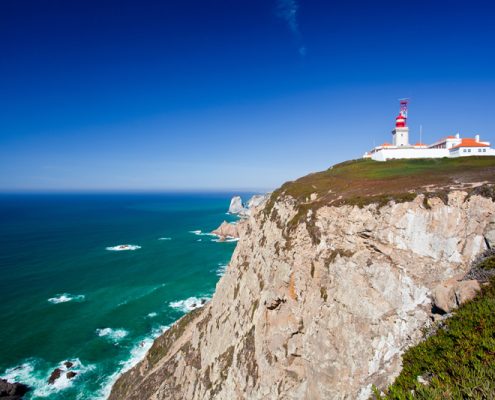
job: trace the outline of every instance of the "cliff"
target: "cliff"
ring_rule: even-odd
[[[401,357],[404,351],[422,338],[422,329],[432,321],[431,292],[441,283],[466,272],[478,254],[495,244],[495,205],[494,200],[495,160],[491,157],[468,161],[439,160],[436,164],[428,160],[394,161],[382,164],[365,161],[347,163],[284,185],[263,206],[254,209],[251,216],[239,225],[240,239],[226,272],[219,282],[212,300],[205,306],[185,316],[155,342],[143,361],[120,377],[114,386],[110,399],[348,399],[368,399],[372,384],[382,388],[391,383],[401,370]]]

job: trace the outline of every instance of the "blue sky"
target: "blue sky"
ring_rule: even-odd
[[[491,105],[495,84],[495,25],[492,20],[495,7],[486,1],[350,1],[280,0],[82,1],[18,0],[0,2],[0,191],[159,190],[273,189],[286,181],[345,160],[359,157],[375,143],[389,141],[400,97],[411,97],[409,124],[415,141],[421,123],[426,141],[457,132],[466,135],[480,134],[482,139],[495,141]]]

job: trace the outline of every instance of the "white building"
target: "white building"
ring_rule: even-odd
[[[434,158],[451,157],[476,156],[495,156],[495,149],[490,148],[490,143],[485,141],[481,141],[478,134],[473,138],[461,138],[459,134],[452,136],[448,136],[435,142],[429,146],[422,143],[417,143],[413,145],[409,144],[409,129],[406,124],[407,118],[407,102],[401,101],[401,111],[396,120],[395,128],[392,132],[392,144],[386,143],[375,147],[370,151],[364,154],[363,158],[370,158],[376,161],[386,161],[392,159]]]

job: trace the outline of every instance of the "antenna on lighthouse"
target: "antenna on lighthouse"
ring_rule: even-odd
[[[422,126],[420,123],[420,143],[422,146]]]
[[[404,99],[399,99],[400,105],[400,115],[403,117],[407,119],[408,113],[408,107],[409,99],[407,98],[402,98]]]

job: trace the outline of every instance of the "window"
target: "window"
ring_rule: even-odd
[[[486,152],[486,149],[483,149],[483,152]]]
[[[478,149],[478,152],[482,152],[482,149]]]
[[[471,152],[471,149],[468,149],[468,152]]]
[[[464,154],[466,151],[467,153],[467,149],[463,149]]]

